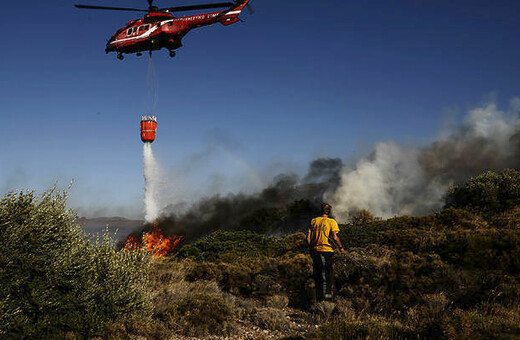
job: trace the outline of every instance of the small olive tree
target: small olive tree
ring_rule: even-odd
[[[0,201],[0,337],[61,337],[66,334],[88,337],[101,333],[104,325],[130,313],[145,315],[150,313],[150,300],[148,295],[150,259],[146,252],[128,252],[116,249],[114,242],[106,235],[96,241],[91,240],[76,223],[75,212],[66,209],[67,191],[59,192],[54,188],[40,195],[27,191],[9,192]]]

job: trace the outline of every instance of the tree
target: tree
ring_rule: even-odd
[[[102,239],[91,240],[76,223],[77,217],[73,211],[66,209],[67,191],[59,192],[54,188],[40,195],[29,191],[9,192],[0,201],[0,336],[15,337],[61,337],[67,333],[87,337],[98,334],[106,323],[114,321],[128,313],[147,314],[150,309],[148,294],[150,260],[146,252],[128,252],[116,249],[115,244],[106,234]]]

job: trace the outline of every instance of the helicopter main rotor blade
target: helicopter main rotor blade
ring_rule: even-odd
[[[208,4],[194,5],[182,6],[163,8],[158,9],[161,11],[169,11],[173,12],[182,11],[186,11],[202,9],[221,8],[226,7],[230,7],[235,6],[235,3],[229,2],[225,2],[227,3],[214,3]]]
[[[149,12],[149,10],[141,9],[130,8],[112,7],[98,6],[94,6],[77,4],[74,6],[78,8],[89,9],[93,9],[112,10],[130,11],[143,12]]]

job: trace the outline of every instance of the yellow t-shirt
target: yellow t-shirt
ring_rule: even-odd
[[[334,252],[332,242],[329,238],[329,236],[332,240],[331,230],[337,233],[340,231],[337,222],[333,219],[325,217],[317,217],[311,220],[311,224],[309,229],[310,235],[310,240],[314,250],[322,252]]]

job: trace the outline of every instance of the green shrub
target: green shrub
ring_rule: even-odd
[[[378,230],[373,224],[364,224],[360,225],[354,224],[349,224],[345,225],[339,225],[340,231],[338,234],[343,246],[346,248],[355,247],[362,247],[371,244],[377,243],[379,235]]]
[[[67,192],[57,192],[53,189],[37,196],[32,192],[21,191],[8,193],[0,201],[0,337],[59,337],[65,334],[76,334],[85,337],[100,333],[103,326],[127,314],[148,315],[150,308],[147,292],[150,258],[142,252],[132,252],[118,251],[106,234],[102,241],[92,242],[75,222],[77,216],[71,211],[66,209]]]
[[[445,198],[445,206],[485,212],[486,213],[492,213],[506,210],[520,203],[520,171],[513,169],[507,169],[500,173],[497,173],[489,171],[468,180],[464,185],[451,187]]]
[[[279,239],[278,240],[278,244],[280,249],[280,253],[300,253],[307,252],[309,248],[307,241],[306,236],[303,232],[296,232],[298,233],[291,234]]]
[[[272,256],[280,252],[280,245],[276,238],[262,235],[254,232],[246,231],[217,231],[206,237],[201,238],[193,243],[182,248],[178,254],[178,258],[192,258],[201,261],[216,261],[225,256]]]

